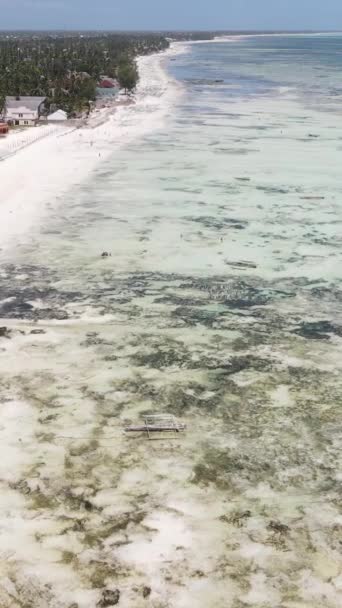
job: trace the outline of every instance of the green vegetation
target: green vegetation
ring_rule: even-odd
[[[48,106],[55,105],[71,114],[89,108],[89,103],[95,100],[97,85],[102,75],[118,79],[122,87],[128,91],[134,90],[138,79],[138,74],[135,58],[140,55],[161,51],[167,48],[170,43],[160,34],[137,34],[87,33],[83,35],[78,33],[6,33],[0,33],[0,110],[3,108],[5,95],[29,95],[46,96]]]
[[[168,31],[170,32],[163,32],[167,39],[177,41],[200,41],[211,40],[215,38],[215,36],[219,36],[230,33],[225,31]]]
[[[129,61],[131,60],[126,60],[120,64],[117,73],[117,77],[120,87],[126,91],[124,92],[132,91],[136,86],[139,77],[137,68],[135,62]]]

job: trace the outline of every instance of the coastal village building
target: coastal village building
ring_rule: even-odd
[[[102,78],[99,83],[99,88],[105,89],[109,89],[118,88],[118,84],[116,80],[108,77],[102,77]]]
[[[60,109],[58,109],[58,110],[54,112],[47,117],[47,120],[53,122],[59,122],[66,121],[68,117],[67,113],[64,111]]]
[[[35,126],[43,111],[46,99],[45,97],[21,96],[7,96],[5,104],[5,119],[7,123],[16,125],[29,126]]]

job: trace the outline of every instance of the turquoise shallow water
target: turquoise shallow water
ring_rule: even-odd
[[[108,589],[119,589],[121,604],[134,608],[145,606],[147,589],[152,605],[161,608],[338,607],[341,600],[341,365],[342,335],[340,158],[342,145],[342,120],[336,109],[339,98],[338,72],[342,38],[328,37],[255,38],[183,46],[180,53],[161,60],[169,74],[171,97],[158,125],[117,148],[114,142],[83,132],[77,145],[84,155],[91,153],[90,136],[103,155],[96,168],[67,191],[57,206],[1,256],[1,325],[8,327],[1,339],[1,442],[6,446],[0,468],[2,500],[0,527],[1,606],[19,606],[33,599],[36,606],[94,608]],[[153,442],[125,437],[121,427],[147,413],[174,413],[189,426],[182,439]],[[158,112],[163,83],[148,90]],[[127,116],[127,123],[147,118],[140,105]]]
[[[330,34],[329,35],[285,36],[266,36],[234,38],[216,43],[203,43],[191,46],[191,54],[187,53],[171,64],[171,72],[188,86],[188,93],[193,93],[194,97],[207,89],[206,80],[223,80],[221,87],[215,86],[216,95],[223,98],[268,95],[282,87],[294,87],[297,93],[305,95],[307,102],[312,98],[325,100],[331,96],[339,96],[342,92],[339,76],[342,62],[342,34]]]

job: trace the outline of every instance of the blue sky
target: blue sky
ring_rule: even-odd
[[[123,0],[0,0],[0,29],[159,29],[334,29],[342,29],[342,0]]]

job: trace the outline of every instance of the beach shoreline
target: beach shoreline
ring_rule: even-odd
[[[42,126],[10,136],[9,141],[0,141],[0,178],[2,186],[2,194],[0,208],[0,248],[13,250],[28,231],[55,210],[65,193],[81,180],[85,179],[111,155],[129,142],[161,127],[169,106],[179,91],[164,69],[163,63],[178,50],[171,48],[167,52],[138,57],[140,80],[133,98],[115,100],[111,106],[98,111],[80,125]]]
[[[124,608],[265,607],[338,608],[341,585],[339,482],[342,308],[340,269],[340,120],[297,103],[290,91],[276,87],[262,94],[251,85],[254,95],[234,95],[214,85],[217,72],[231,79],[226,50],[219,45],[215,49],[194,47],[174,67],[184,86],[165,71],[168,53],[139,59],[142,76],[136,104],[120,109],[95,129],[84,128],[59,138],[51,136],[3,162],[4,167],[27,169],[21,184],[13,170],[7,201],[14,203],[10,239],[4,233],[1,272],[1,421],[0,606],[6,608],[34,605],[40,608],[99,608],[111,597]],[[156,441],[124,434],[126,426],[139,425],[147,414],[172,414],[187,427],[186,433]],[[230,51],[240,67],[240,50],[231,44]],[[183,52],[192,42],[175,46],[170,52]],[[254,62],[253,47],[243,61]],[[209,78],[199,85],[198,73]]]

